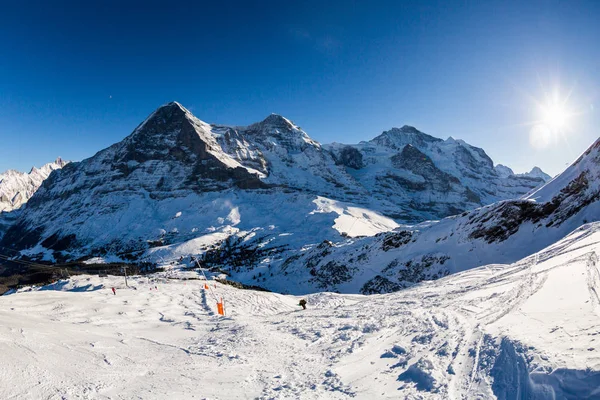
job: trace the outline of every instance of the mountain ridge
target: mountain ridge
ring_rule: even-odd
[[[113,258],[125,253],[138,260],[177,259],[185,255],[208,254],[212,260],[224,260],[221,245],[238,250],[232,273],[242,280],[251,279],[246,274],[266,263],[283,274],[296,268],[293,257],[301,250],[308,254],[320,245],[322,251],[333,253],[324,243],[343,243],[346,238],[381,235],[409,222],[421,222],[463,212],[479,207],[488,200],[518,198],[529,193],[544,181],[540,178],[510,176],[504,179],[496,173],[492,162],[485,152],[462,141],[437,139],[408,126],[385,132],[371,141],[355,145],[324,146],[315,141],[289,119],[276,114],[269,115],[261,122],[242,127],[208,124],[200,120],[179,103],[171,102],[156,109],[127,137],[83,161],[70,164],[50,176],[30,200],[23,212],[9,227],[0,243],[34,259],[65,261],[94,257]],[[353,276],[331,264],[323,276]],[[307,264],[318,275],[322,252]],[[240,255],[246,256],[246,266],[240,269]]]

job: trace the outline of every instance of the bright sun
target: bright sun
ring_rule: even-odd
[[[560,130],[565,127],[569,114],[564,107],[560,104],[555,102],[545,107],[542,107],[542,121],[546,126],[552,130]]]
[[[535,101],[538,111],[538,119],[532,122],[529,137],[530,143],[534,148],[543,149],[558,145],[562,140],[566,140],[566,132],[571,130],[572,117],[578,114],[573,112],[568,104],[571,92],[566,97],[561,95],[557,87],[553,92],[549,93],[545,96],[545,102],[541,102]]]
[[[533,107],[534,119],[523,124],[530,127],[529,134],[529,140],[532,147],[539,150],[550,148],[556,148],[562,144],[568,144],[571,136],[575,135],[578,127],[578,117],[587,113],[586,108],[582,108],[582,103],[573,99],[574,86],[567,91],[563,91],[557,82],[553,88],[544,88],[540,81],[540,88],[544,98],[537,98],[531,95],[527,95]],[[592,105],[589,109],[593,110]]]

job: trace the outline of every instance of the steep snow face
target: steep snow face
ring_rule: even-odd
[[[526,196],[527,199],[539,202],[548,202],[552,200],[557,193],[566,190],[568,186],[578,182],[581,184],[578,195],[584,198],[588,198],[593,197],[598,190],[598,177],[600,177],[600,138],[591,146],[573,163],[562,173],[557,176],[547,184],[537,190]]]
[[[497,174],[502,178],[506,178],[510,176],[515,175],[514,174],[513,170],[508,167],[501,164],[497,164],[494,168]]]
[[[356,179],[380,204],[380,211],[406,222],[418,222],[429,219],[438,219],[452,215],[500,200],[520,197],[544,183],[544,178],[535,171],[529,174],[515,175],[511,169],[500,165],[494,168],[493,162],[482,149],[470,145],[461,140],[450,138],[444,141],[421,132],[413,127],[405,126],[387,131],[370,141],[352,145],[334,144],[326,146],[340,164],[346,166],[346,171]],[[388,204],[390,199],[394,201],[393,205]]]
[[[40,168],[33,167],[29,173],[24,173],[13,170],[10,170],[0,174],[0,213],[14,210],[19,208],[29,200],[52,171],[59,169],[65,166],[68,162],[58,158],[53,162],[46,164]]]
[[[555,242],[588,222],[597,221],[600,214],[600,140],[595,143],[572,165],[564,172],[535,192],[522,199],[503,201],[433,223],[425,223],[368,238],[335,244],[327,242],[299,252],[281,264],[281,271],[295,277],[297,292],[316,290],[331,290],[351,293],[355,292],[370,293],[390,292],[423,280],[435,279],[484,264],[513,262]],[[292,283],[277,280],[270,284],[268,278],[265,286],[279,290]]]
[[[304,131],[287,119],[277,114],[272,114],[261,122],[245,127],[230,127],[214,125],[212,132],[225,152],[245,166],[256,169],[264,174],[263,181],[268,184],[287,188],[304,190],[309,192],[342,200],[364,203],[368,193],[341,167],[336,164],[330,153],[324,150],[320,144],[309,137]]]
[[[426,282],[393,294],[368,296],[318,293],[302,297],[309,303],[306,311],[297,307],[300,297],[238,289],[213,281],[205,291],[201,273],[173,270],[145,277],[133,276],[127,289],[121,277],[76,276],[42,288],[26,288],[0,299],[0,359],[11,368],[0,370],[0,398],[46,398],[50,392],[61,398],[207,398],[230,399],[246,398],[359,399],[597,399],[600,394],[600,360],[598,344],[600,310],[599,227],[593,223],[538,254],[510,265],[489,265],[432,282]],[[216,303],[219,298],[224,298],[227,316],[218,316]]]

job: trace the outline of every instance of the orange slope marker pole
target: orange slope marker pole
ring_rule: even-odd
[[[218,298],[212,289],[208,284],[208,280],[203,270],[198,261],[199,260],[195,260],[202,274],[205,279],[204,289],[209,290],[217,302],[217,311],[219,315],[225,316],[225,315],[224,303],[222,298],[221,296],[220,303]],[[216,290],[216,282],[214,285]]]

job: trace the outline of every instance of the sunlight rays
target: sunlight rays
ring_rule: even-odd
[[[570,100],[574,92],[575,84],[566,91],[566,95],[561,94],[560,85],[556,84],[550,92],[539,83],[543,93],[543,99],[539,100],[532,96],[528,96],[534,103],[536,110],[536,119],[528,123],[531,127],[529,133],[529,141],[531,146],[536,149],[541,150],[563,143],[569,147],[568,136],[573,133],[572,125],[576,116],[583,114],[583,112],[571,109]]]

